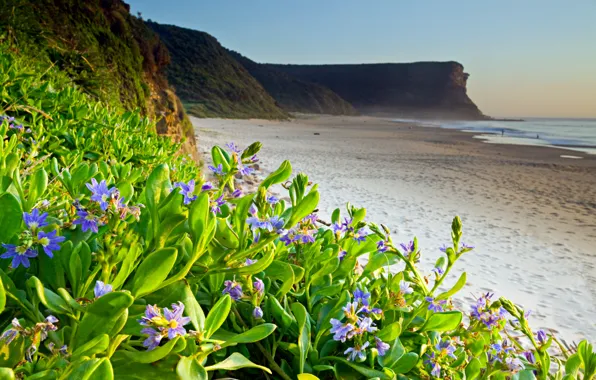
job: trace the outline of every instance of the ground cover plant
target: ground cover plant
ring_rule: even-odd
[[[0,164],[0,377],[38,379],[207,379],[211,378],[330,379],[594,379],[596,356],[591,345],[583,340],[571,353],[550,333],[530,328],[531,314],[506,299],[479,293],[477,302],[461,311],[450,301],[466,284],[465,272],[454,283],[449,273],[462,255],[474,255],[473,246],[464,243],[462,221],[454,217],[449,240],[431,273],[417,266],[421,254],[417,240],[395,243],[386,227],[367,221],[365,209],[348,205],[343,211],[337,208],[327,222],[316,215],[320,192],[305,174],[293,175],[289,161],[265,177],[253,191],[243,191],[235,186],[236,177],[253,173],[261,145],[257,143],[241,148],[234,144],[211,149],[211,182],[206,181],[195,163],[177,152],[180,146],[155,133],[155,123],[135,112],[121,113],[89,98],[56,71],[43,70],[3,49],[0,59],[0,106],[2,110]],[[271,189],[279,184],[288,194],[274,195]]]

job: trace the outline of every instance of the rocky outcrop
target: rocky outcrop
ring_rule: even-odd
[[[246,68],[253,77],[255,77],[283,109],[290,112],[313,113],[336,115],[356,115],[357,112],[352,105],[330,89],[321,85],[311,82],[299,79],[285,72],[273,68],[265,64],[260,64],[249,59],[234,51],[229,51],[230,55]]]
[[[352,104],[358,111],[368,114],[381,114],[399,117],[416,117],[470,119],[485,119],[484,115],[468,96],[466,87],[468,76],[459,62],[417,62],[415,63],[353,64],[327,65],[290,65],[270,64],[264,65],[271,69],[281,71],[299,79],[313,82],[327,87]]]

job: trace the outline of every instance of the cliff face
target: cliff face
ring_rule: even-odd
[[[349,102],[360,112],[370,114],[383,114],[400,117],[418,117],[472,119],[484,119],[485,117],[468,96],[466,86],[468,75],[464,71],[463,66],[456,62],[419,62],[411,63],[320,65],[290,65],[266,64],[269,68],[287,73],[302,80],[311,81],[327,87]]]
[[[158,34],[170,53],[171,62],[166,71],[170,82],[175,88],[177,93],[185,104],[189,113],[201,117],[260,118],[285,118],[289,116],[277,105],[275,101],[259,83],[247,70],[229,55],[216,39],[207,33],[169,25],[163,25],[152,22],[147,22],[148,26]]]
[[[260,64],[249,59],[234,51],[228,51],[232,57],[246,68],[252,76],[256,78],[260,83],[271,95],[284,110],[291,112],[314,113],[337,115],[354,115],[358,113],[352,106],[352,105],[328,88],[318,84],[299,79],[283,71],[277,70],[265,64]]]
[[[128,5],[120,0],[6,0],[0,11],[0,36],[10,41],[20,53],[56,66],[67,74],[83,90],[109,106],[125,110],[140,109],[147,117],[158,120],[157,129],[159,133],[166,134],[178,141],[185,137],[184,151],[197,158],[193,128],[179,100],[168,83],[164,71],[170,60],[169,54],[157,35],[144,25],[143,21],[130,15]]]

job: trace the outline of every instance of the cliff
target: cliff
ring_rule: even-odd
[[[282,108],[290,112],[315,113],[338,115],[354,115],[358,113],[352,105],[328,88],[318,84],[299,79],[283,71],[275,69],[265,64],[260,64],[249,59],[234,51],[229,51],[230,55],[246,68],[250,74],[258,80],[262,86],[266,89]]]
[[[278,119],[288,117],[271,96],[247,70],[233,58],[228,53],[215,38],[206,33],[170,25],[163,25],[150,21],[146,24],[158,34],[170,53],[171,63],[166,70],[169,81],[176,89],[177,94],[183,101],[189,113],[201,117],[258,118]]]
[[[174,90],[169,86],[164,70],[170,60],[169,54],[157,35],[144,25],[143,21],[129,14],[129,5],[120,0],[6,0],[0,10],[0,38],[9,42],[18,53],[57,67],[68,75],[79,88],[101,101],[107,106],[123,110],[140,109],[145,116],[158,120],[157,132],[168,135],[178,141],[185,138],[184,151],[197,158],[193,128]]]
[[[271,69],[281,71],[300,79],[314,82],[327,87],[352,104],[358,111],[368,114],[381,114],[399,117],[416,117],[470,119],[482,119],[486,118],[468,96],[466,87],[468,76],[461,64],[456,62],[419,62],[415,63],[312,65],[290,65],[270,64],[264,65]]]

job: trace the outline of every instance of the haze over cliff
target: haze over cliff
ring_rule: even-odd
[[[481,119],[485,117],[468,96],[466,87],[468,76],[459,62],[416,62],[411,63],[349,64],[321,65],[296,65],[266,64],[265,67],[284,72],[302,80],[310,81],[327,87],[349,102],[359,111],[366,114],[384,114],[393,116],[465,119]]]

